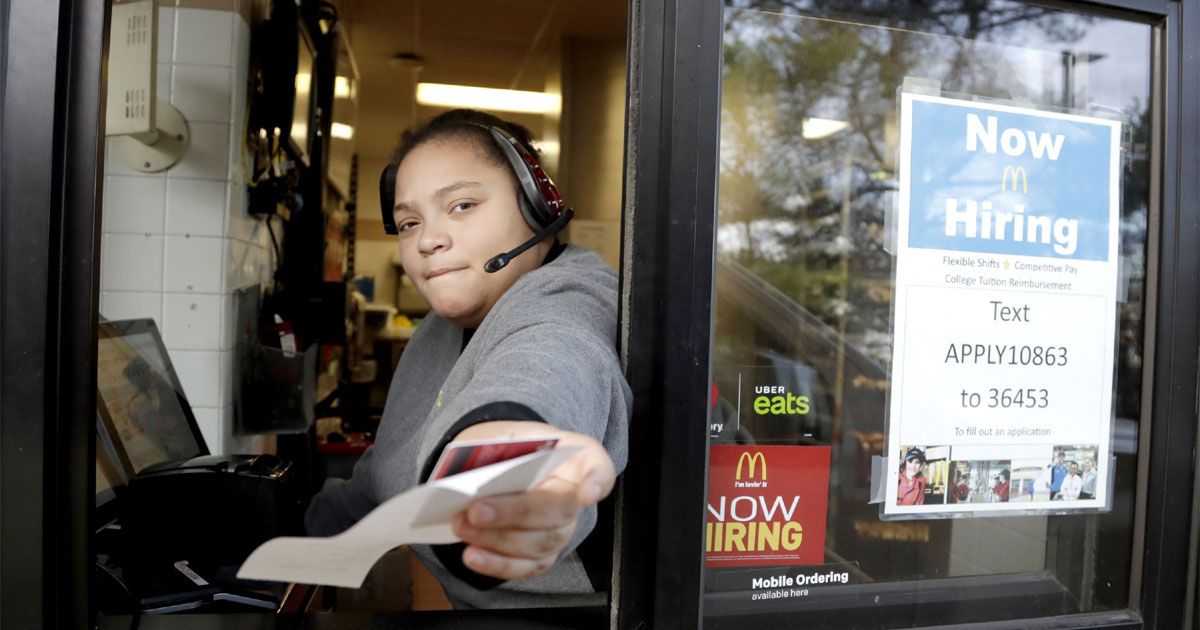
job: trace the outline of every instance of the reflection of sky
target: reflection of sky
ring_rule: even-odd
[[[887,70],[895,77],[914,76],[936,79],[948,93],[964,92],[990,100],[1059,111],[1063,105],[1063,50],[1081,57],[1101,55],[1095,62],[1077,61],[1074,72],[1075,111],[1112,118],[1115,109],[1132,115],[1144,110],[1149,99],[1151,27],[1143,24],[1060,13],[1052,35],[1032,20],[986,31],[974,40],[939,33],[964,32],[965,20],[925,24],[899,4],[890,15],[860,19],[900,27],[905,30],[825,18],[835,10],[804,1],[782,11],[808,11],[811,16],[729,8],[726,12],[726,57],[721,140],[721,225],[743,226],[739,229],[719,231],[718,246],[724,252],[753,250],[758,257],[784,263],[807,251],[837,250],[836,231],[809,234],[807,212],[794,201],[843,198],[841,155],[887,175],[895,170],[892,160],[897,151],[895,85],[879,85],[885,58],[903,67]],[[997,207],[1012,205],[1011,195],[977,188],[969,195],[973,180],[996,182],[998,177],[980,164],[955,164],[956,178],[941,178],[949,193],[992,202]],[[800,139],[797,120],[810,115],[852,122],[849,130],[818,142]],[[1045,197],[1050,190],[1031,181],[1026,212],[1057,206]],[[802,226],[788,230],[771,217],[791,213]],[[988,19],[1013,10],[1017,3],[996,2]],[[856,215],[863,210],[861,185],[850,193]],[[1088,185],[1065,177],[1057,187]],[[1144,229],[1128,240],[1144,240]],[[745,6],[757,3],[737,1],[730,4]]]
[[[1125,108],[1131,106],[1134,98],[1139,99],[1144,107],[1148,99],[1150,69],[1151,29],[1148,25],[1105,19],[1097,19],[1088,24],[1080,23],[1084,31],[1084,37],[1073,43],[1047,41],[1044,34],[1038,29],[1027,29],[1028,44],[1056,55],[1065,49],[1079,56],[1087,54],[1103,54],[1104,58],[1088,63],[1076,63],[1076,91],[1086,90],[1087,103],[1110,108]],[[1054,85],[1061,90],[1062,68],[1061,59],[1045,70],[1059,82]]]
[[[797,229],[796,221],[764,219],[753,221],[749,224],[749,234],[743,224],[723,225],[717,229],[717,250],[726,255],[738,255],[751,249],[751,242],[757,258],[779,262],[789,259],[791,247],[788,241],[794,240]]]
[[[1022,91],[1035,103],[1044,106],[1061,106],[1064,75],[1063,51],[1076,55],[1073,84],[1076,109],[1108,111],[1129,110],[1137,99],[1143,108],[1148,99],[1150,63],[1150,26],[1107,20],[1099,20],[1086,27],[1086,35],[1077,42],[1069,43],[1046,41],[1043,32],[1032,28],[1027,30],[1032,40],[1025,47],[986,42],[976,42],[981,58],[994,58],[997,76],[1004,81],[1018,83],[1020,87],[1012,86],[1013,96],[1020,96]],[[1088,55],[1103,55],[1090,63],[1084,59]]]
[[[859,28],[863,50],[886,52],[896,38],[917,35],[919,43],[903,45],[921,49],[906,74],[943,80],[956,62],[957,55],[965,49],[972,58],[970,72],[987,76],[1013,98],[1030,98],[1037,106],[1061,106],[1064,71],[1062,52],[1067,51],[1081,58],[1091,54],[1103,56],[1089,63],[1080,58],[1075,67],[1076,107],[1082,109],[1090,105],[1103,109],[1129,109],[1136,100],[1145,108],[1149,93],[1151,29],[1149,25],[1095,17],[1088,19],[1068,13],[1057,14],[1062,23],[1057,32],[1074,31],[1083,35],[1075,41],[1057,41],[1034,22],[1019,23],[997,31],[985,31],[979,39],[970,40],[949,35],[923,32],[919,19],[905,17],[900,8],[890,22],[908,29],[903,33],[891,28],[802,16],[746,10],[728,10],[726,41],[751,49],[779,46],[781,42],[802,42],[837,28]],[[797,61],[779,56],[774,63],[781,68]],[[833,84],[821,100],[838,99]],[[834,74],[831,81],[841,85],[848,77]],[[810,11],[820,14],[821,9],[814,7]]]

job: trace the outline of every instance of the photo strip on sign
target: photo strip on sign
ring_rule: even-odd
[[[902,92],[892,357],[883,518],[1105,510],[1109,503],[1118,262],[1120,121]]]

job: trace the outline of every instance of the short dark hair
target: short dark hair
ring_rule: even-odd
[[[423,123],[410,128],[403,132],[392,157],[392,165],[399,165],[408,154],[418,147],[431,141],[452,140],[463,142],[475,148],[489,163],[507,166],[508,162],[502,151],[484,127],[497,127],[508,132],[532,155],[538,156],[539,152],[534,148],[530,131],[524,126],[481,111],[466,109],[455,109],[441,114]]]
[[[926,464],[926,457],[924,451],[916,447],[910,447],[906,452],[899,466],[899,470],[903,470],[908,461],[915,459],[920,461],[922,465]]]

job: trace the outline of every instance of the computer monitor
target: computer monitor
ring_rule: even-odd
[[[99,326],[98,359],[98,405],[102,445],[107,439],[117,460],[115,464],[128,479],[154,466],[208,454],[208,450],[153,320],[138,319],[124,321],[102,322]]]
[[[295,78],[295,95],[289,141],[294,153],[303,163],[308,164],[309,160],[312,132],[309,125],[313,120],[313,104],[316,67],[315,62],[316,52],[305,28],[298,24],[298,49],[297,68]]]

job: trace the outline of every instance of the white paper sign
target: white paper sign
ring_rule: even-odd
[[[1101,508],[1107,506],[1118,270],[1120,122],[1094,118],[904,93],[901,104],[901,142],[893,330],[885,515],[922,515]]]
[[[577,447],[561,447],[540,451],[445,478],[413,488],[381,504],[348,530],[332,537],[279,537],[266,542],[254,550],[237,573],[239,579],[266,580],[359,588],[374,564],[391,549],[406,544],[446,544],[460,541],[452,531],[451,518],[463,510],[476,498],[524,491],[536,485],[558,466],[581,449]]]

